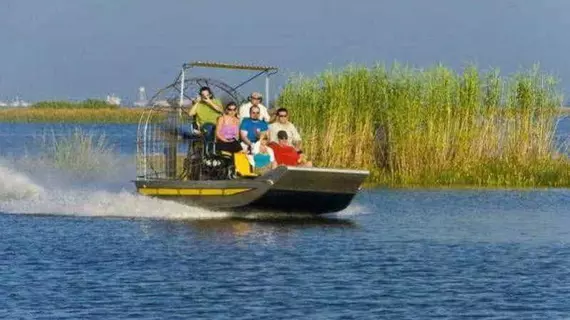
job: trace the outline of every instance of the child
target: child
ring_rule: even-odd
[[[259,173],[262,173],[270,169],[273,169],[277,167],[273,150],[268,146],[268,137],[267,133],[262,133],[260,140],[253,145],[252,152],[248,157],[255,171]]]

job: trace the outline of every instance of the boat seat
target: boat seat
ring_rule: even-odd
[[[238,176],[245,177],[253,178],[258,176],[258,174],[254,173],[252,169],[251,165],[247,157],[246,153],[242,152],[236,152],[238,153],[234,153],[234,163]]]

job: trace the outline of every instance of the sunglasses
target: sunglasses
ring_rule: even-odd
[[[238,109],[234,108],[229,108],[225,110],[229,111],[235,111]]]
[[[252,100],[261,100],[261,98],[259,97],[251,97]]]

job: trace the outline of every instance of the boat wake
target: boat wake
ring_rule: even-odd
[[[173,202],[138,195],[123,185],[129,179],[123,180],[122,186],[115,181],[101,181],[93,180],[89,183],[81,180],[70,184],[70,177],[60,178],[61,174],[53,170],[48,174],[42,169],[42,174],[33,174],[30,166],[26,173],[16,170],[4,161],[0,161],[0,212],[12,214],[27,214],[64,215],[106,217],[144,218],[178,220],[179,219],[208,219],[227,218],[231,214],[223,212],[216,212],[201,208],[191,207]]]

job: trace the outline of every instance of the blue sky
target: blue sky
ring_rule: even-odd
[[[191,60],[213,60],[276,65],[282,68],[282,77],[277,79],[278,86],[289,73],[314,74],[330,66],[340,67],[350,62],[368,64],[398,60],[422,67],[441,62],[457,69],[469,62],[476,62],[481,68],[498,67],[507,74],[539,61],[543,69],[561,77],[563,91],[570,89],[569,41],[566,34],[570,26],[570,0],[396,0],[392,1],[368,0],[335,2],[328,0],[310,0],[267,1],[256,0],[226,1],[144,0],[2,0],[0,14],[0,100],[8,100],[18,95],[30,100],[101,98],[112,92],[124,98],[135,99],[138,86],[145,86],[149,94],[172,81],[181,63]]]

